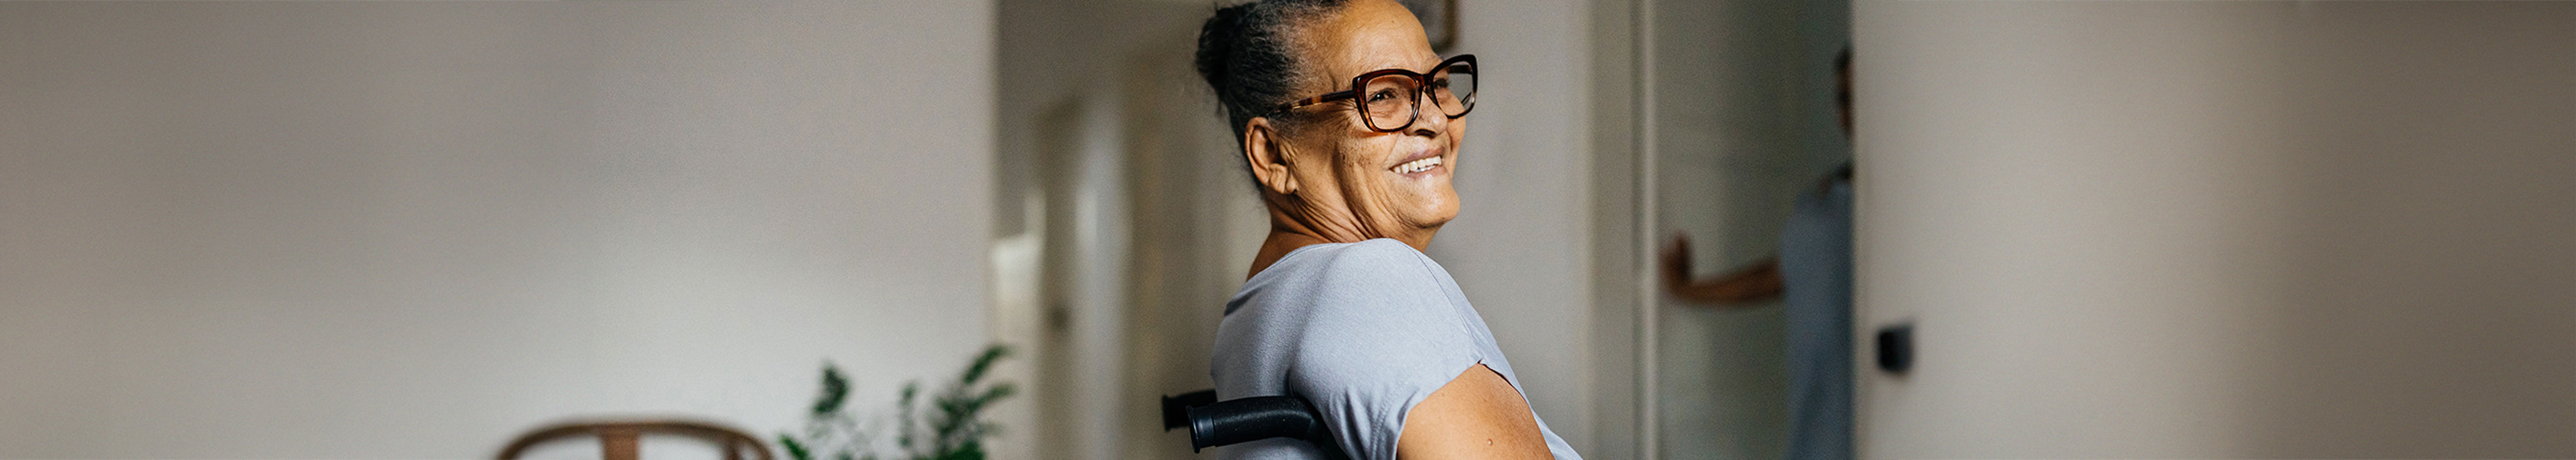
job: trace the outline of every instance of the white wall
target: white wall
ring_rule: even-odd
[[[1459,217],[1444,227],[1427,252],[1453,276],[1486,321],[1514,367],[1533,408],[1571,445],[1591,453],[1600,405],[1629,403],[1596,396],[1591,326],[1594,308],[1628,308],[1593,303],[1592,219],[1598,218],[1592,207],[1591,93],[1591,5],[1585,2],[1539,1],[1478,1],[1459,4],[1459,38],[1452,53],[1476,53],[1480,64],[1479,97],[1458,156],[1454,184],[1462,202]]]
[[[2576,350],[2566,338],[2576,333],[2576,238],[2576,119],[2575,3],[2549,2],[1924,2],[1867,0],[1855,5],[1859,109],[1858,327],[1913,320],[1919,344],[1915,373],[1899,379],[1863,370],[1861,453],[1871,458],[2543,458],[2576,456],[2569,420],[2576,419]]]
[[[576,415],[667,413],[716,418],[768,435],[798,423],[824,359],[854,371],[861,408],[890,399],[901,379],[950,375],[983,340],[992,130],[991,4],[868,2],[0,2],[0,169],[0,370],[0,458],[459,458],[488,456],[514,433],[545,421]]]
[[[996,229],[1002,242],[1031,241],[1028,273],[996,280],[1003,289],[1025,289],[1034,294],[1029,302],[1000,304],[993,321],[997,333],[1042,347],[1025,374],[1038,404],[1001,421],[1017,435],[994,445],[1002,458],[1119,459],[1193,458],[1186,432],[1162,429],[1159,396],[1208,389],[1208,353],[1223,301],[1239,283],[1252,253],[1218,243],[1228,220],[1260,212],[1226,170],[1205,171],[1226,159],[1216,144],[1232,145],[1188,60],[1200,22],[1210,10],[1204,3],[1115,0],[1004,0],[997,8],[998,142]]]

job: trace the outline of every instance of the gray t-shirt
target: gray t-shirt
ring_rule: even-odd
[[[1411,407],[1480,362],[1519,388],[1519,382],[1488,328],[1444,269],[1423,254],[1394,239],[1375,239],[1361,242],[1316,244],[1298,248],[1248,280],[1229,303],[1216,337],[1212,371],[1219,400],[1272,395],[1299,395],[1314,405],[1341,448],[1355,460],[1393,460],[1404,420]],[[1307,442],[1281,438],[1217,448],[1220,459],[1306,459],[1325,458]],[[1580,460],[1579,456],[1541,420],[1537,422],[1555,459]]]
[[[1848,460],[1853,458],[1853,407],[1854,358],[1852,338],[1852,272],[1853,187],[1848,178],[1831,180],[1824,187],[1801,195],[1783,230],[1778,266],[1784,288],[1787,363],[1791,424],[1786,456],[1788,460]]]

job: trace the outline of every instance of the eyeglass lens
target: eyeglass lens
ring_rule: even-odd
[[[1421,94],[1420,81],[1412,75],[1391,74],[1378,76],[1365,81],[1358,96],[1362,110],[1371,128],[1377,130],[1402,129],[1416,117]],[[1458,61],[1440,69],[1431,74],[1430,98],[1444,116],[1455,117],[1468,111],[1474,102],[1476,74],[1472,64]]]

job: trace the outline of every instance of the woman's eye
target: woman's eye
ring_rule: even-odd
[[[1374,102],[1388,100],[1396,98],[1392,90],[1378,90],[1380,91],[1372,92],[1368,97],[1368,101]]]

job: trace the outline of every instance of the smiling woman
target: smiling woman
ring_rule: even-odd
[[[1243,159],[1270,214],[1271,230],[1254,260],[1250,278],[1229,303],[1215,343],[1213,370],[1219,399],[1287,395],[1311,401],[1336,444],[1322,447],[1282,438],[1241,444],[1220,451],[1225,458],[1320,458],[1334,451],[1352,458],[1580,458],[1530,408],[1491,332],[1446,271],[1420,251],[1459,211],[1459,197],[1450,183],[1475,97],[1476,60],[1465,55],[1443,59],[1434,53],[1417,18],[1393,0],[1266,0],[1222,9],[1202,28],[1197,66],[1225,108]]]

